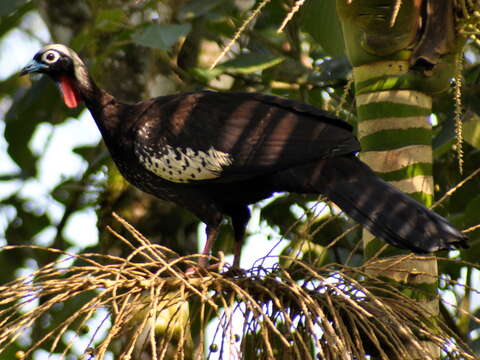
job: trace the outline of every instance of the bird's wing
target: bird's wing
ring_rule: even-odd
[[[296,165],[309,162],[316,159],[335,156],[359,151],[359,143],[352,134],[350,125],[329,115],[317,108],[294,101],[271,96],[252,93],[232,93],[198,92],[153,100],[140,118],[135,129],[135,154],[146,168],[165,179],[176,182],[187,182],[220,179],[224,181],[234,181],[239,178],[252,177],[270,173]]]

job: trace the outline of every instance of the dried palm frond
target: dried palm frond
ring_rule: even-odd
[[[393,285],[367,275],[366,269],[335,265],[316,267],[292,258],[288,262],[295,265],[287,269],[255,267],[244,272],[228,270],[223,273],[206,269],[197,277],[185,277],[184,268],[195,265],[195,257],[180,257],[167,248],[152,244],[121,218],[117,218],[131,233],[133,242],[116,235],[135,250],[127,259],[97,254],[65,255],[64,259],[48,265],[28,275],[0,287],[0,355],[26,331],[57,306],[80,298],[78,309],[53,325],[44,327],[46,332],[17,356],[26,359],[37,349],[42,348],[66,358],[70,354],[79,355],[74,345],[82,337],[89,336],[89,345],[79,351],[84,359],[105,359],[109,352],[119,359],[195,359],[204,357],[226,359],[364,359],[367,354],[382,359],[409,359],[414,350],[420,358],[429,358],[422,344],[429,342],[440,348],[452,359],[476,359],[471,350],[440,321],[434,323],[421,307]],[[60,251],[29,246],[35,251],[59,252]],[[94,328],[85,335],[84,328],[93,324]],[[63,262],[73,260],[73,266],[63,266]],[[208,323],[214,324],[214,330],[205,330]],[[6,246],[4,252],[14,248]]]

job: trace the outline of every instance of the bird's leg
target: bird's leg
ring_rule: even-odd
[[[207,239],[204,247],[202,252],[202,256],[198,261],[198,267],[190,267],[186,270],[185,274],[188,276],[193,276],[197,273],[199,269],[205,269],[208,264],[208,258],[210,254],[211,249],[216,238],[218,234],[219,227],[222,219],[221,215],[211,223],[206,225],[206,231]]]
[[[239,268],[240,266],[241,255],[241,251],[243,246],[243,236],[241,240],[235,240],[234,251],[233,267],[235,268]]]
[[[216,238],[218,234],[218,225],[213,226],[209,225],[207,225],[206,230],[207,239],[204,247],[202,253],[203,256],[199,259],[198,263],[201,268],[205,268],[207,266],[208,262],[208,257],[210,254],[211,249]]]
[[[233,253],[234,257],[233,262],[233,267],[235,268],[239,268],[240,266],[241,253],[244,241],[245,229],[246,222],[243,226],[239,224],[236,226],[237,222],[233,222],[234,232],[235,241]]]
[[[232,219],[232,223],[234,231],[235,242],[233,254],[234,254],[233,267],[238,269],[240,266],[241,251],[244,243],[244,238],[246,226],[250,217],[250,212],[248,207],[243,207],[240,211],[236,211],[231,217]]]

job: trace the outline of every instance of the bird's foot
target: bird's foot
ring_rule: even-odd
[[[221,274],[227,277],[245,277],[247,273],[247,271],[237,266],[230,266],[227,271],[226,271]]]
[[[189,267],[185,272],[185,275],[188,277],[198,277],[202,276],[202,272],[204,272],[204,268],[196,266],[191,266],[193,267]]]
[[[192,266],[188,268],[185,272],[186,277],[200,277],[208,275],[208,273],[213,272],[220,272],[220,269],[221,263],[217,263],[207,266],[198,262],[200,263],[196,266]]]

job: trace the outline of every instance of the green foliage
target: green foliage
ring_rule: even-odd
[[[345,55],[345,46],[341,25],[336,14],[336,1],[330,0],[324,1],[308,1],[305,6],[302,7],[302,14],[303,16],[301,25],[325,51],[327,53],[331,56],[340,57]],[[319,14],[321,14],[322,21],[319,21]]]
[[[136,43],[140,45],[163,50],[168,50],[177,42],[180,37],[185,36],[190,32],[191,28],[192,27],[188,24],[170,25],[152,24],[133,34],[132,38]]]
[[[1,2],[0,5],[0,16],[7,16],[14,12],[16,10],[21,6],[28,2],[26,1],[28,0],[14,0],[6,2]]]
[[[469,120],[464,123],[463,127],[464,131],[464,135],[463,136],[465,140],[466,141],[471,145],[478,149],[479,147],[480,149],[480,117],[476,116],[474,116]]]
[[[276,56],[270,53],[262,52],[254,52],[252,53],[242,54],[238,56],[231,60],[225,62],[215,68],[218,71],[217,74],[220,74],[224,72],[244,74],[244,75],[262,71],[275,66],[285,60],[285,58],[280,56]]]
[[[217,16],[222,16],[215,10],[225,1],[219,0],[213,0],[206,2],[202,0],[194,0],[185,4],[179,9],[178,16],[179,21],[188,21],[200,17],[204,17],[204,16],[213,18]]]
[[[18,0],[16,1],[2,1],[0,4],[0,35],[1,37],[5,36],[8,32],[17,26],[26,14],[34,9],[34,6],[32,2],[26,2],[22,0]]]
[[[51,81],[46,78],[42,78],[41,80],[34,82],[29,90],[17,93],[12,105],[5,116],[5,139],[9,145],[8,150],[9,155],[17,164],[26,176],[36,176],[36,170],[35,166],[37,158],[32,152],[28,145],[39,123],[44,122],[56,123],[58,120],[62,121],[68,113],[64,109],[58,96],[56,90]],[[73,111],[69,113],[73,115],[78,115],[78,111]]]

